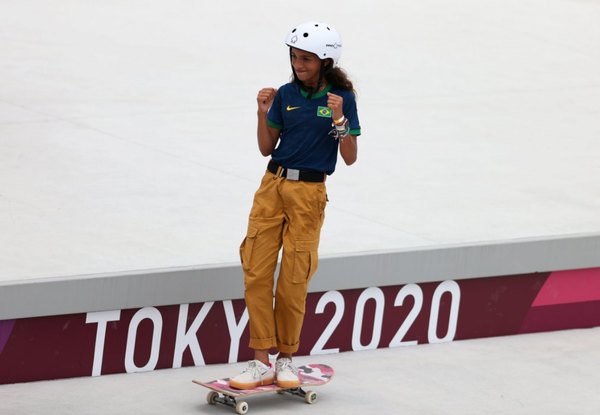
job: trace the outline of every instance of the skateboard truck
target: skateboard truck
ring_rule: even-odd
[[[249,409],[248,403],[244,401],[239,401],[234,397],[224,394],[219,393],[215,391],[212,391],[207,394],[207,402],[212,405],[220,404],[234,408],[237,413],[243,415],[247,413]],[[317,398],[317,393],[313,391],[306,391],[300,387],[296,388],[288,389],[282,389],[277,391],[278,394],[289,394],[294,396],[298,396],[304,399],[307,404],[313,404]]]

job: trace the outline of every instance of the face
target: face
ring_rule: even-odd
[[[291,63],[295,71],[298,78],[307,86],[314,87],[318,83],[321,65],[321,61],[315,54],[295,48],[292,48],[291,53]]]

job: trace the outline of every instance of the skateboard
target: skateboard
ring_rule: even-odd
[[[310,390],[304,390],[305,387],[319,386],[328,383],[334,374],[334,370],[329,366],[322,364],[309,364],[298,367],[298,376],[300,380],[300,387],[288,389],[279,387],[275,384],[264,386],[260,386],[253,389],[243,390],[229,387],[229,378],[218,379],[207,382],[202,382],[197,380],[193,380],[194,383],[205,387],[212,390],[207,395],[207,402],[212,405],[221,404],[234,408],[237,413],[242,415],[247,413],[249,408],[248,403],[243,400],[237,400],[256,395],[275,392],[279,394],[288,394],[304,398],[305,402],[312,405],[317,399],[317,394]]]

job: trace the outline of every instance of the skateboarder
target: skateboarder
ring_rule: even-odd
[[[324,179],[335,171],[338,150],[347,166],[353,164],[357,158],[357,137],[360,131],[353,84],[338,64],[342,49],[341,37],[331,25],[318,22],[307,22],[295,27],[288,33],[285,43],[289,48],[293,80],[278,89],[264,88],[257,93],[258,123],[257,133],[259,150],[263,156],[271,156],[266,172],[254,197],[246,236],[240,247],[240,255],[245,277],[245,300],[249,312],[250,334],[250,348],[254,350],[254,358],[243,372],[230,380],[230,386],[241,389],[247,389],[276,382],[280,387],[293,388],[299,385],[296,367],[292,363],[292,355],[298,350],[309,281],[317,269],[317,254],[327,197]],[[280,249],[284,247],[273,307],[274,274]],[[270,364],[268,351],[276,347],[279,352],[275,367]]]

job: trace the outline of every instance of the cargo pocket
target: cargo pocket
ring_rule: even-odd
[[[293,269],[292,282],[296,284],[307,283],[312,277],[316,271],[318,266],[318,252],[317,243],[314,241],[296,241],[296,246],[294,258],[294,265]]]
[[[239,249],[240,259],[244,272],[248,272],[251,267],[252,254],[254,246],[258,232],[258,229],[249,227],[246,236],[242,242]]]

